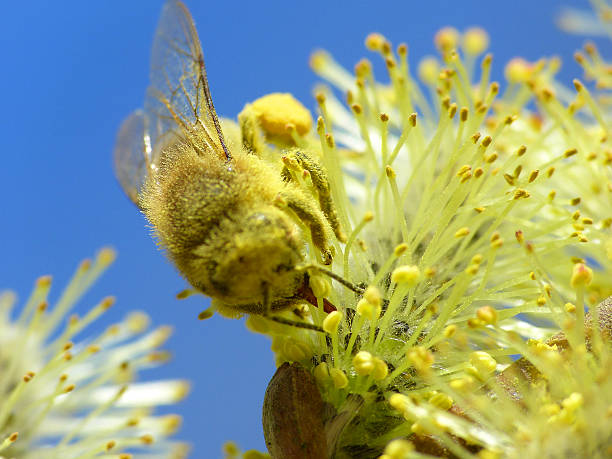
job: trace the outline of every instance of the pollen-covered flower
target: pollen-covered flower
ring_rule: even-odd
[[[187,446],[169,438],[181,424],[177,415],[155,416],[152,411],[158,406],[175,403],[187,395],[188,383],[180,380],[145,381],[135,382],[141,370],[158,366],[168,359],[167,353],[158,349],[169,337],[170,329],[164,326],[148,332],[149,319],[143,312],[135,312],[100,334],[84,336],[82,332],[114,303],[114,298],[108,297],[93,306],[85,316],[68,315],[80,298],[113,261],[116,256],[111,249],[102,249],[93,261],[86,260],[80,264],[72,279],[55,304],[49,304],[48,297],[52,282],[50,276],[39,277],[26,304],[14,312],[15,296],[8,291],[0,296],[0,421],[0,458],[43,458],[56,459],[110,457],[178,458],[186,456]]]
[[[260,318],[250,317],[251,328],[271,334],[278,364],[292,360],[311,370],[324,400],[336,409],[326,425],[330,457],[407,457],[420,453],[448,457],[525,457],[544,452],[552,457],[605,454],[612,440],[612,389],[609,297],[612,293],[612,135],[612,113],[606,101],[578,80],[568,89],[554,79],[561,62],[554,58],[531,63],[517,58],[506,65],[506,83],[490,82],[491,54],[484,55],[489,38],[482,28],[461,33],[448,27],[435,36],[440,57],[423,59],[416,78],[407,66],[407,44],[394,47],[381,33],[366,37],[366,47],[385,62],[389,84],[377,82],[370,60],[361,60],[351,74],[321,50],[310,59],[314,71],[331,85],[315,90],[319,109],[315,137],[293,135],[292,145],[277,143],[269,149],[303,148],[318,157],[329,178],[330,195],[347,238],[336,242],[332,268],[317,268],[316,250],[310,252],[311,276],[329,276],[334,288],[318,295],[301,317],[322,327],[326,334],[274,324],[255,327]],[[576,58],[604,89],[610,68],[589,44],[586,57]],[[304,190],[320,198],[307,173],[302,175]],[[337,309],[326,315],[325,301]]]

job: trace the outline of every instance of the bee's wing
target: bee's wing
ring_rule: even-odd
[[[209,89],[200,42],[190,13],[181,1],[170,0],[165,3],[157,28],[152,49],[150,76],[151,83],[145,101],[145,113],[148,123],[153,150],[151,154],[151,163],[153,167],[157,164],[163,145],[168,141],[168,137],[189,138],[188,133],[196,131],[201,134],[197,137],[207,144],[203,146],[218,152],[221,158],[230,159],[212,101]]]
[[[137,205],[139,205],[139,200],[138,196],[142,186],[150,172],[151,162],[151,142],[148,133],[147,120],[142,110],[137,110],[124,120],[120,128],[113,153],[115,173],[121,186],[128,197]]]

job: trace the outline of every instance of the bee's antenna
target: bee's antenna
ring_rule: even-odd
[[[271,309],[271,305],[268,286],[264,282],[263,289],[264,294],[263,303],[263,311],[262,316],[267,319],[282,324],[315,331],[327,334],[321,327],[310,323],[304,322],[295,321],[281,317],[275,316],[270,313]]]
[[[326,268],[316,264],[308,264],[300,266],[296,269],[301,270],[307,270],[312,269],[324,274],[340,283],[350,290],[360,295],[361,295],[365,292],[364,288],[356,285],[330,270]]]

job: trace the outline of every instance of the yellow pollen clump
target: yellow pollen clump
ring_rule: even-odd
[[[287,124],[293,125],[300,136],[307,134],[312,129],[312,118],[310,112],[297,100],[290,93],[272,93],[255,100],[250,106],[262,129],[268,136],[281,138],[283,140],[291,140],[291,136],[287,133]]]

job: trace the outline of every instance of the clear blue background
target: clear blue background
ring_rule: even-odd
[[[220,457],[222,442],[235,439],[243,448],[265,449],[259,414],[266,385],[275,370],[268,339],[248,332],[242,323],[216,317],[203,323],[196,320],[197,313],[205,307],[203,296],[178,303],[173,296],[186,285],[155,247],[147,232],[144,219],[123,194],[112,174],[111,157],[116,132],[123,118],[142,103],[148,80],[149,52],[162,1],[36,1],[3,3],[0,21],[0,108],[0,288],[13,288],[24,300],[36,276],[51,273],[56,280],[53,298],[68,279],[78,261],[109,243],[120,251],[118,261],[81,304],[83,311],[107,293],[117,295],[118,303],[95,327],[100,330],[132,309],[146,309],[156,324],[171,324],[176,331],[167,346],[175,356],[170,364],[142,375],[143,379],[160,378],[188,378],[194,386],[189,399],[169,410],[184,416],[184,425],[178,436],[193,445],[192,458]],[[483,1],[377,2],[355,1],[248,2],[198,1],[188,1],[203,43],[211,88],[217,110],[222,115],[234,117],[246,102],[271,91],[291,91],[309,107],[314,107],[310,91],[317,80],[306,64],[313,48],[326,48],[350,69],[364,55],[363,38],[371,31],[381,31],[395,43],[408,42],[413,69],[421,56],[435,53],[431,38],[441,26],[454,25],[460,29],[481,24],[489,30],[494,58],[494,78],[501,79],[504,62],[518,54],[535,61],[539,56],[557,54],[564,58],[562,77],[568,84],[573,76],[583,76],[570,56],[584,41],[582,37],[566,36],[555,27],[553,18],[563,5],[587,6],[586,0],[497,2]]]

